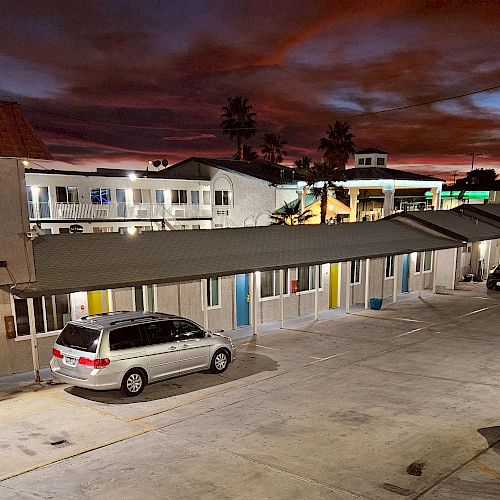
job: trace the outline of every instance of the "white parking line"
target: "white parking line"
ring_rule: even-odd
[[[420,320],[405,318],[396,317],[392,319],[398,320],[410,322],[425,323],[428,321]]]
[[[492,307],[484,307],[486,308],[482,308],[468,313],[463,316],[467,316],[472,315],[489,309]],[[495,307],[494,305],[493,307]]]
[[[399,337],[405,336],[422,330],[426,328],[427,327],[422,327],[397,335],[396,338]]]
[[[317,358],[317,360],[312,362],[308,364],[308,366],[314,364],[328,360],[344,354],[346,354],[350,351],[346,351],[346,352],[337,353],[337,354],[323,358]]]

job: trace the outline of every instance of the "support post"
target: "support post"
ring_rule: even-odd
[[[420,258],[420,273],[419,286],[418,295],[419,299],[422,295],[423,283],[423,278],[424,258],[424,252],[419,252]]]
[[[437,251],[433,249],[432,258],[432,293],[435,294],[436,292],[436,288],[437,268]]]
[[[314,321],[318,321],[318,297],[319,283],[319,279],[320,273],[319,272],[320,266],[316,264],[315,269],[315,281],[314,302]]]
[[[206,279],[202,279],[202,305],[204,321],[204,327],[207,331],[209,326],[208,319],[208,299],[207,301],[208,293],[208,280]]]
[[[27,302],[29,323],[32,354],[34,377],[34,381],[37,383],[41,382],[40,371],[40,366],[38,348],[36,333],[36,323],[35,319],[33,299],[28,297]]]
[[[255,294],[256,294],[255,272],[251,272],[250,275],[249,291],[250,299],[251,324],[252,326],[252,335],[257,335],[256,306]]]
[[[458,264],[459,249],[455,247],[454,252],[454,265],[452,274],[452,278],[451,289],[453,290],[455,289],[456,277],[456,272]],[[461,258],[461,252],[460,254],[460,260]]]
[[[359,188],[349,188],[350,204],[350,211],[349,222],[356,222],[357,218],[357,212],[358,198]]]
[[[284,330],[284,278],[284,274],[285,274],[283,269],[279,269],[280,283],[280,328]]]
[[[365,282],[364,299],[364,303],[365,309],[368,309],[369,305],[369,287],[370,267],[370,260],[368,257],[365,262]]]
[[[345,308],[346,314],[350,314],[350,304],[351,288],[350,284],[351,268],[351,261],[347,261],[345,266],[346,272],[345,283],[346,287],[345,294],[345,302],[346,300]]]
[[[394,263],[393,284],[393,303],[397,302],[398,276],[397,272],[398,270],[398,266],[399,256],[395,254],[394,259]]]

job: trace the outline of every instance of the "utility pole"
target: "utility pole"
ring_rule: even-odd
[[[483,153],[473,152],[469,152],[468,154],[467,152],[467,156],[471,156],[472,157],[471,164],[471,172],[474,168],[474,160],[476,156],[481,156],[482,154]]]
[[[453,179],[453,186],[456,182],[456,178],[459,172],[458,170],[454,170],[452,171]]]

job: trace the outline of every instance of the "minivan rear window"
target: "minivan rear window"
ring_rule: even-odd
[[[100,334],[100,330],[89,328],[69,323],[63,329],[56,342],[59,345],[83,351],[94,353],[96,352],[98,342]]]

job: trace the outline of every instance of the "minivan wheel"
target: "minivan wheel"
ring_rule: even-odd
[[[229,356],[226,350],[221,349],[216,352],[213,356],[210,369],[211,369],[212,373],[221,373],[225,371],[229,363]]]
[[[130,397],[139,395],[143,390],[146,384],[146,378],[144,374],[141,370],[137,369],[133,369],[126,373],[122,381],[121,390],[122,393],[127,396]]]

